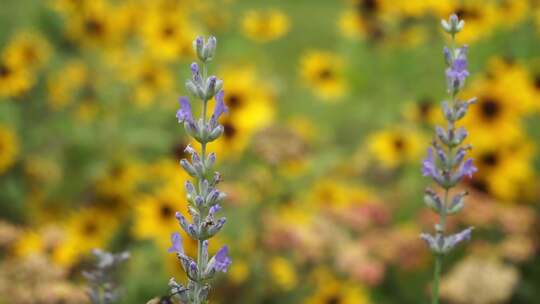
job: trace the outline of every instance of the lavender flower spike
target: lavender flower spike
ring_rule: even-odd
[[[219,272],[226,272],[232,261],[229,255],[229,248],[224,245],[210,260],[208,251],[210,239],[221,230],[226,221],[224,217],[215,220],[216,213],[220,211],[220,204],[227,195],[216,188],[220,180],[218,172],[211,172],[216,160],[216,153],[207,153],[207,144],[219,138],[223,133],[224,128],[219,123],[220,116],[229,111],[224,101],[223,81],[214,76],[207,77],[207,66],[214,56],[216,45],[216,39],[212,36],[206,43],[202,37],[198,37],[192,44],[200,62],[190,65],[192,78],[186,81],[186,88],[191,95],[201,100],[201,118],[194,119],[189,100],[185,97],[179,98],[180,108],[176,115],[179,122],[183,124],[187,134],[200,144],[200,149],[196,149],[190,145],[186,147],[185,152],[191,154],[191,161],[185,158],[180,161],[181,167],[194,179],[185,183],[188,208],[192,221],[190,222],[180,213],[175,214],[180,226],[186,233],[190,237],[198,242],[198,251],[197,258],[191,258],[184,251],[180,234],[176,232],[171,235],[172,246],[167,251],[176,254],[187,276],[188,284],[184,286],[171,279],[170,287],[171,297],[176,302],[187,304],[200,304],[207,303],[210,289],[210,280]],[[207,120],[207,111],[208,103],[211,98],[215,99],[215,108],[211,117]]]
[[[460,48],[451,48],[445,47],[443,53],[445,63],[447,67],[445,73],[450,101],[442,103],[442,111],[448,125],[446,129],[439,126],[435,129],[436,139],[428,150],[428,154],[422,165],[422,175],[430,178],[443,188],[444,196],[440,196],[430,188],[426,189],[424,198],[426,205],[436,212],[440,217],[440,221],[435,227],[435,234],[422,233],[420,237],[426,242],[435,257],[434,281],[432,285],[432,304],[439,304],[439,281],[442,264],[442,257],[447,254],[460,243],[471,238],[472,226],[455,235],[445,236],[446,222],[446,217],[457,213],[465,206],[464,198],[468,192],[461,192],[451,197],[450,190],[466,176],[470,178],[478,169],[474,167],[472,159],[464,160],[470,146],[461,146],[468,134],[464,127],[456,128],[456,122],[465,116],[469,106],[473,103],[474,99],[467,101],[460,101],[457,96],[465,84],[465,80],[469,76],[467,56],[468,47],[464,46]],[[455,45],[455,35],[461,31],[465,23],[454,14],[447,20],[441,21],[442,27],[452,38],[452,46]],[[439,165],[435,160],[433,149],[435,148],[440,161]]]

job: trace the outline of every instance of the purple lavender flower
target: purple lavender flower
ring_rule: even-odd
[[[437,140],[432,144],[435,149],[440,160],[440,168],[438,168],[433,153],[433,148],[429,147],[427,158],[423,161],[422,170],[422,175],[431,177],[445,190],[444,201],[430,188],[426,189],[424,200],[427,205],[440,215],[440,222],[435,225],[435,235],[424,233],[420,236],[428,245],[435,255],[435,266],[432,299],[433,304],[439,304],[439,283],[442,264],[442,256],[448,253],[460,242],[470,239],[472,228],[466,229],[459,233],[445,237],[445,225],[447,216],[457,213],[465,206],[464,198],[467,192],[462,192],[449,201],[449,191],[465,176],[471,177],[478,170],[473,165],[472,159],[465,160],[466,152],[472,148],[468,145],[460,147],[467,136],[466,128],[456,128],[455,123],[466,115],[468,106],[473,103],[475,99],[463,102],[458,99],[458,94],[463,87],[468,76],[467,47],[455,48],[455,35],[461,31],[465,23],[454,14],[447,20],[441,20],[442,27],[452,38],[452,48],[444,47],[444,59],[447,66],[445,73],[450,100],[443,102],[442,107],[443,113],[448,125],[447,129],[438,126],[435,130]]]
[[[465,46],[457,50],[458,54],[457,58],[454,59],[446,70],[446,74],[447,82],[448,87],[451,92],[455,92],[459,89],[463,87],[465,80],[469,75],[467,68],[468,65],[467,60],[467,47]]]
[[[433,151],[432,147],[428,148],[428,155],[424,161],[423,160],[422,172],[423,176],[427,177],[431,177],[435,178],[438,174],[434,156]]]
[[[463,163],[459,170],[459,176],[467,176],[472,179],[472,175],[476,172],[477,172],[477,168],[473,165],[473,159],[469,159]]]
[[[221,206],[218,204],[216,204],[211,207],[210,207],[209,211],[209,215],[214,216],[220,209],[221,211]]]
[[[216,94],[215,98],[216,104],[215,102],[214,112],[212,115],[210,124],[214,126],[216,125],[219,118],[223,113],[227,113],[229,108],[225,105],[224,100],[224,91],[222,90]]]
[[[470,240],[471,238],[473,227],[470,227],[458,233],[449,236],[445,238],[444,243],[443,252],[447,252],[454,248],[459,244],[462,242]]]
[[[228,267],[232,264],[232,260],[229,256],[229,253],[228,246],[223,246],[216,254],[213,259],[214,259],[213,269],[217,272],[227,272]]]
[[[172,245],[168,250],[169,253],[171,253],[175,252],[183,255],[184,251],[182,243],[182,239],[179,233],[176,232],[171,234],[171,241]]]
[[[177,112],[176,116],[178,120],[179,123],[188,122],[188,123],[193,122],[193,117],[191,107],[191,105],[188,98],[184,96],[183,96],[179,98],[179,102],[180,108]]]
[[[196,81],[200,80],[200,72],[199,65],[195,62],[193,62],[190,67],[191,69],[193,80]]]

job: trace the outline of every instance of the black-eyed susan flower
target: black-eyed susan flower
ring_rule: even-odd
[[[66,236],[65,241],[61,243],[55,256],[55,260],[62,265],[68,266],[72,265],[93,248],[97,248],[104,247],[109,240],[114,236],[115,230],[120,221],[109,213],[101,209],[90,207],[78,211],[68,218],[65,224],[65,230]]]
[[[432,125],[438,122],[442,121],[442,115],[437,103],[433,98],[427,96],[418,99],[417,101],[407,103],[404,109],[404,117],[408,120],[415,123],[419,124],[423,124]]]
[[[264,11],[251,10],[246,12],[242,20],[242,30],[245,36],[257,42],[266,42],[278,39],[285,35],[289,31],[290,23],[288,16],[281,11],[273,9]]]
[[[88,69],[85,63],[79,60],[72,60],[65,63],[59,70],[52,73],[47,79],[47,91],[48,95],[47,102],[50,108],[54,110],[60,110],[73,102],[78,96],[81,89],[88,78]]]
[[[173,86],[173,78],[170,71],[166,66],[158,61],[152,60],[148,58],[134,58],[126,65],[125,72],[125,77],[130,86],[133,87],[133,100],[136,105],[143,107],[148,106],[154,102],[159,97],[166,97],[170,93]]]
[[[66,14],[67,22],[67,30],[69,37],[83,46],[102,47],[108,47],[117,45],[124,38],[125,28],[120,19],[115,18],[115,8],[112,4],[102,0],[90,1],[85,2],[81,9]]]
[[[507,89],[499,86],[494,82],[488,80],[478,79],[465,94],[468,96],[477,96],[477,105],[471,108],[468,114],[462,122],[467,127],[470,132],[470,140],[477,145],[493,145],[496,143],[513,142],[522,132],[520,124],[520,113],[519,108],[509,99],[504,97],[508,94],[502,92]]]
[[[350,1],[352,5],[343,12],[339,20],[339,27],[341,32],[345,37],[355,39],[362,39],[379,40],[385,36],[385,28],[383,20],[389,6],[387,1],[381,0],[353,0],[355,1]]]
[[[516,59],[508,57],[504,58],[495,57],[490,59],[488,63],[487,75],[493,87],[504,88],[497,90],[497,94],[502,98],[506,100],[521,113],[525,115],[530,114],[538,109],[539,102],[535,95],[534,73],[532,77],[524,64]]]
[[[501,144],[488,146],[477,145],[473,151],[473,155],[479,168],[479,174],[472,180],[472,185],[482,191],[488,192],[499,199],[508,202],[513,202],[530,199],[534,185],[533,180],[535,179],[532,165],[531,165],[534,153],[534,149],[532,143],[526,138],[521,136],[513,142],[502,145]]]
[[[339,55],[329,52],[312,50],[303,55],[300,61],[300,70],[301,76],[304,81],[314,92],[318,96],[323,100],[328,101],[337,101],[346,94],[347,86],[343,73],[343,60]]]
[[[35,32],[27,31],[22,31],[16,33],[5,49],[3,54],[6,65],[16,68],[22,68],[32,70],[34,71],[44,65],[51,55],[51,47],[48,41],[41,35]]]
[[[209,147],[214,150],[218,154],[226,156],[241,155],[241,153],[247,146],[252,136],[258,131],[268,126],[274,121],[275,113],[273,92],[271,88],[261,84],[254,68],[250,67],[239,67],[234,69],[230,68],[224,68],[220,74],[227,85],[226,91],[224,97],[224,102],[229,109],[230,114],[220,119],[220,123],[224,126],[224,136],[218,141],[209,143]]]
[[[134,236],[139,239],[147,239],[156,241],[158,245],[163,248],[168,248],[170,244],[168,239],[162,237],[169,235],[177,230],[178,224],[175,214],[178,211],[187,217],[188,215],[186,206],[180,202],[184,195],[183,187],[179,187],[176,185],[173,187],[162,187],[152,194],[145,195],[136,203],[135,210],[135,219],[133,229]],[[176,171],[180,171],[177,166]]]
[[[8,64],[5,60],[0,59],[0,97],[4,97],[13,98],[18,97],[22,95],[28,91],[34,84],[36,80],[34,74],[29,71],[26,67],[19,67]]]
[[[141,37],[144,45],[149,52],[154,58],[167,61],[175,60],[179,58],[188,56],[192,54],[192,39],[194,35],[194,31],[191,26],[186,20],[185,12],[175,9],[168,11],[158,8],[152,8],[146,15],[144,19],[144,25],[141,31]]]
[[[19,151],[19,142],[16,133],[9,127],[4,125],[0,125],[0,175],[7,171],[15,162],[17,158]]]
[[[377,159],[383,167],[394,168],[400,165],[415,161],[419,158],[421,151],[421,143],[423,138],[419,131],[412,129],[407,130],[402,128],[388,128],[376,132],[370,136],[368,140],[369,150],[375,159]]]
[[[497,19],[500,20],[501,24],[508,27],[512,27],[525,19],[530,8],[530,3],[526,0],[504,0],[500,1],[496,1],[497,8]]]

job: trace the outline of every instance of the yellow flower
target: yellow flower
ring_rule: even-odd
[[[262,85],[256,74],[254,69],[249,67],[234,68],[236,69],[228,68],[217,74],[223,76],[224,81],[227,85],[225,92],[225,103],[229,108],[229,112],[219,121],[224,127],[224,135],[214,142],[210,143],[209,147],[210,151],[214,151],[220,156],[240,156],[242,151],[246,148],[253,134],[263,128],[268,126],[274,121],[275,111],[273,104],[273,93],[271,89]],[[209,106],[211,110],[213,106],[213,101]]]
[[[120,19],[116,18],[116,8],[110,4],[103,0],[87,1],[82,5],[82,8],[66,14],[67,20],[67,28],[69,36],[76,41],[80,42],[83,46],[102,47],[108,47],[117,45],[124,38],[125,28]]]
[[[77,59],[72,61],[68,61],[61,69],[50,75],[47,79],[47,85],[48,97],[47,101],[52,110],[58,110],[73,102],[74,98],[77,98],[77,93],[88,79],[88,70],[85,64]]]
[[[249,276],[250,272],[250,268],[249,266],[245,261],[241,260],[235,260],[234,264],[229,271],[228,275],[229,275],[231,281],[237,285],[239,285],[245,282]]]
[[[424,97],[415,102],[411,102],[407,104],[404,110],[404,116],[407,120],[418,124],[422,124],[433,125],[441,122],[443,118],[442,113],[440,109],[439,103],[428,97]]]
[[[496,82],[483,79],[479,79],[470,86],[468,90],[464,92],[464,96],[477,96],[477,103],[471,106],[466,117],[463,119],[463,125],[466,126],[470,134],[469,140],[477,145],[484,146],[491,146],[497,143],[512,142],[520,135],[522,131],[520,127],[520,109],[511,99],[506,97],[512,92],[505,92],[508,88],[499,86]]]
[[[317,96],[326,101],[336,101],[346,93],[346,83],[343,74],[343,62],[342,58],[333,53],[322,51],[310,51],[302,56],[300,63],[301,77]]]
[[[43,255],[53,259],[59,247],[65,239],[65,231],[54,225],[46,225],[35,229],[29,229],[23,232],[13,247],[13,254],[17,257],[25,258],[31,256]]]
[[[15,162],[19,152],[19,146],[18,139],[16,135],[10,128],[6,126],[0,125],[0,175],[8,170]]]
[[[97,193],[106,197],[120,199],[126,199],[131,197],[135,191],[138,183],[141,179],[143,174],[141,167],[138,163],[134,162],[125,161],[120,163],[114,164],[102,178],[100,178],[96,184]]]
[[[503,25],[510,27],[524,20],[527,16],[530,7],[529,1],[525,0],[503,0],[501,1],[497,1],[497,19],[500,20]]]
[[[170,72],[165,65],[147,58],[143,59],[139,58],[135,59],[128,63],[125,72],[127,81],[133,86],[134,102],[140,106],[149,106],[158,97],[164,97],[171,91],[173,84],[173,78]]]
[[[118,219],[107,212],[97,208],[86,208],[78,211],[69,218],[65,224],[65,230],[66,236],[65,241],[60,244],[58,250],[55,254],[54,259],[59,264],[68,266],[74,264],[82,256],[86,255],[92,248],[103,248],[112,237],[118,224]]]
[[[345,281],[339,281],[330,271],[323,269],[317,269],[314,274],[315,280],[315,288],[314,293],[302,302],[305,304],[326,304],[330,303],[349,304],[367,304],[371,303],[369,293],[357,283]]]
[[[529,199],[533,194],[535,177],[532,165],[532,161],[534,156],[533,144],[521,135],[515,142],[502,145],[500,143],[489,146],[474,145],[473,154],[475,162],[479,169],[478,173],[473,180],[473,185],[481,189],[490,193],[499,199],[510,202]]]
[[[242,28],[244,35],[253,40],[259,42],[266,42],[278,39],[285,35],[288,31],[290,26],[289,18],[282,12],[278,10],[273,10],[261,11],[250,10],[245,15],[242,21]]]
[[[6,64],[14,68],[20,68],[32,70],[42,67],[50,57],[51,48],[48,42],[44,37],[37,33],[26,31],[22,32],[18,32],[12,40],[8,44],[3,54]]]
[[[540,103],[535,95],[534,81],[523,64],[511,58],[500,58],[496,57],[489,60],[487,74],[493,87],[501,88],[497,93],[525,115],[533,112],[539,109]]]
[[[183,182],[170,187],[163,187],[159,189],[153,194],[148,194],[140,199],[135,208],[135,220],[133,228],[133,233],[136,238],[141,239],[147,239],[154,240],[161,248],[165,249],[170,247],[170,235],[174,232],[180,231],[181,229],[175,216],[176,211],[181,212],[184,216],[188,217],[187,206],[184,187],[177,185],[183,185]],[[177,167],[179,172],[181,169]],[[185,236],[185,233],[181,233]]]
[[[422,150],[423,143],[423,138],[420,133],[416,130],[408,128],[399,128],[395,127],[379,131],[370,136],[368,140],[369,149],[371,153],[380,163],[383,166],[390,169],[394,168],[405,163],[417,161]]]
[[[177,10],[166,11],[162,9],[155,8],[149,12],[144,20],[144,25],[142,28],[141,37],[146,48],[152,56],[158,59],[169,61],[184,57],[190,56],[193,52],[192,47],[192,40],[196,33],[187,22],[185,13],[181,11]]]
[[[280,289],[287,291],[294,289],[298,283],[298,279],[296,274],[296,270],[291,262],[286,259],[282,257],[273,257],[269,262],[269,269],[271,276],[273,280]]]
[[[34,74],[30,72],[27,68],[20,67],[16,67],[9,64],[3,60],[0,60],[0,97],[18,97],[26,92],[33,86],[35,82],[35,78]]]

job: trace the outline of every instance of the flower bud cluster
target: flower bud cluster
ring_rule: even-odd
[[[439,215],[441,220],[435,227],[435,235],[423,233],[421,237],[435,254],[442,255],[447,253],[460,243],[471,238],[472,228],[468,228],[456,234],[448,236],[444,235],[446,216],[455,214],[462,210],[465,204],[466,190],[450,196],[450,190],[465,178],[470,178],[478,170],[473,164],[473,159],[465,157],[472,146],[463,144],[468,135],[467,130],[463,127],[456,128],[456,123],[466,115],[469,107],[476,102],[475,98],[463,101],[456,97],[463,87],[466,79],[469,75],[467,68],[467,47],[453,48],[444,47],[444,57],[447,68],[446,73],[447,87],[451,100],[442,103],[442,109],[443,115],[447,122],[447,128],[437,126],[435,130],[436,136],[431,146],[428,150],[428,154],[422,165],[422,172],[423,176],[431,177],[434,182],[445,191],[444,197],[439,196],[436,191],[429,187],[425,190],[424,201],[427,206]],[[464,27],[464,21],[459,19],[456,15],[451,15],[448,21],[443,20],[442,25],[445,31],[451,34],[452,38]]]
[[[119,292],[114,284],[112,280],[112,272],[116,269],[118,265],[122,263],[128,259],[130,255],[128,252],[123,252],[116,254],[109,253],[99,249],[94,249],[92,252],[96,259],[95,269],[88,271],[83,271],[83,275],[90,285],[90,290],[88,293],[91,303],[96,304],[107,304],[116,302],[119,296]]]
[[[200,100],[203,115],[198,119],[193,118],[191,103],[187,97],[180,97],[179,101],[180,107],[176,115],[179,123],[183,124],[187,134],[201,145],[200,153],[190,144],[185,148],[185,152],[190,156],[189,160],[185,158],[180,160],[180,166],[192,177],[194,181],[186,181],[185,186],[187,196],[188,210],[191,217],[191,222],[178,211],[176,217],[182,230],[191,238],[198,242],[198,258],[194,259],[188,256],[183,249],[181,236],[178,232],[171,235],[171,246],[168,251],[176,254],[188,278],[186,286],[179,283],[173,278],[169,282],[171,295],[182,303],[197,304],[206,303],[210,288],[208,281],[214,277],[217,272],[226,272],[232,261],[229,255],[228,246],[223,246],[211,259],[208,251],[209,239],[216,235],[223,227],[226,221],[226,217],[218,217],[217,213],[221,210],[221,205],[227,195],[216,187],[222,179],[219,173],[213,171],[216,160],[216,153],[206,154],[206,144],[218,139],[223,133],[224,128],[219,123],[219,117],[229,111],[224,101],[223,81],[214,76],[206,77],[206,65],[214,57],[216,46],[216,38],[210,37],[205,44],[203,37],[198,37],[193,43],[194,49],[202,65],[202,73],[198,63],[192,63],[191,68],[192,78],[186,82],[186,88],[191,95]],[[207,104],[213,97],[215,101],[213,114],[207,119]]]

